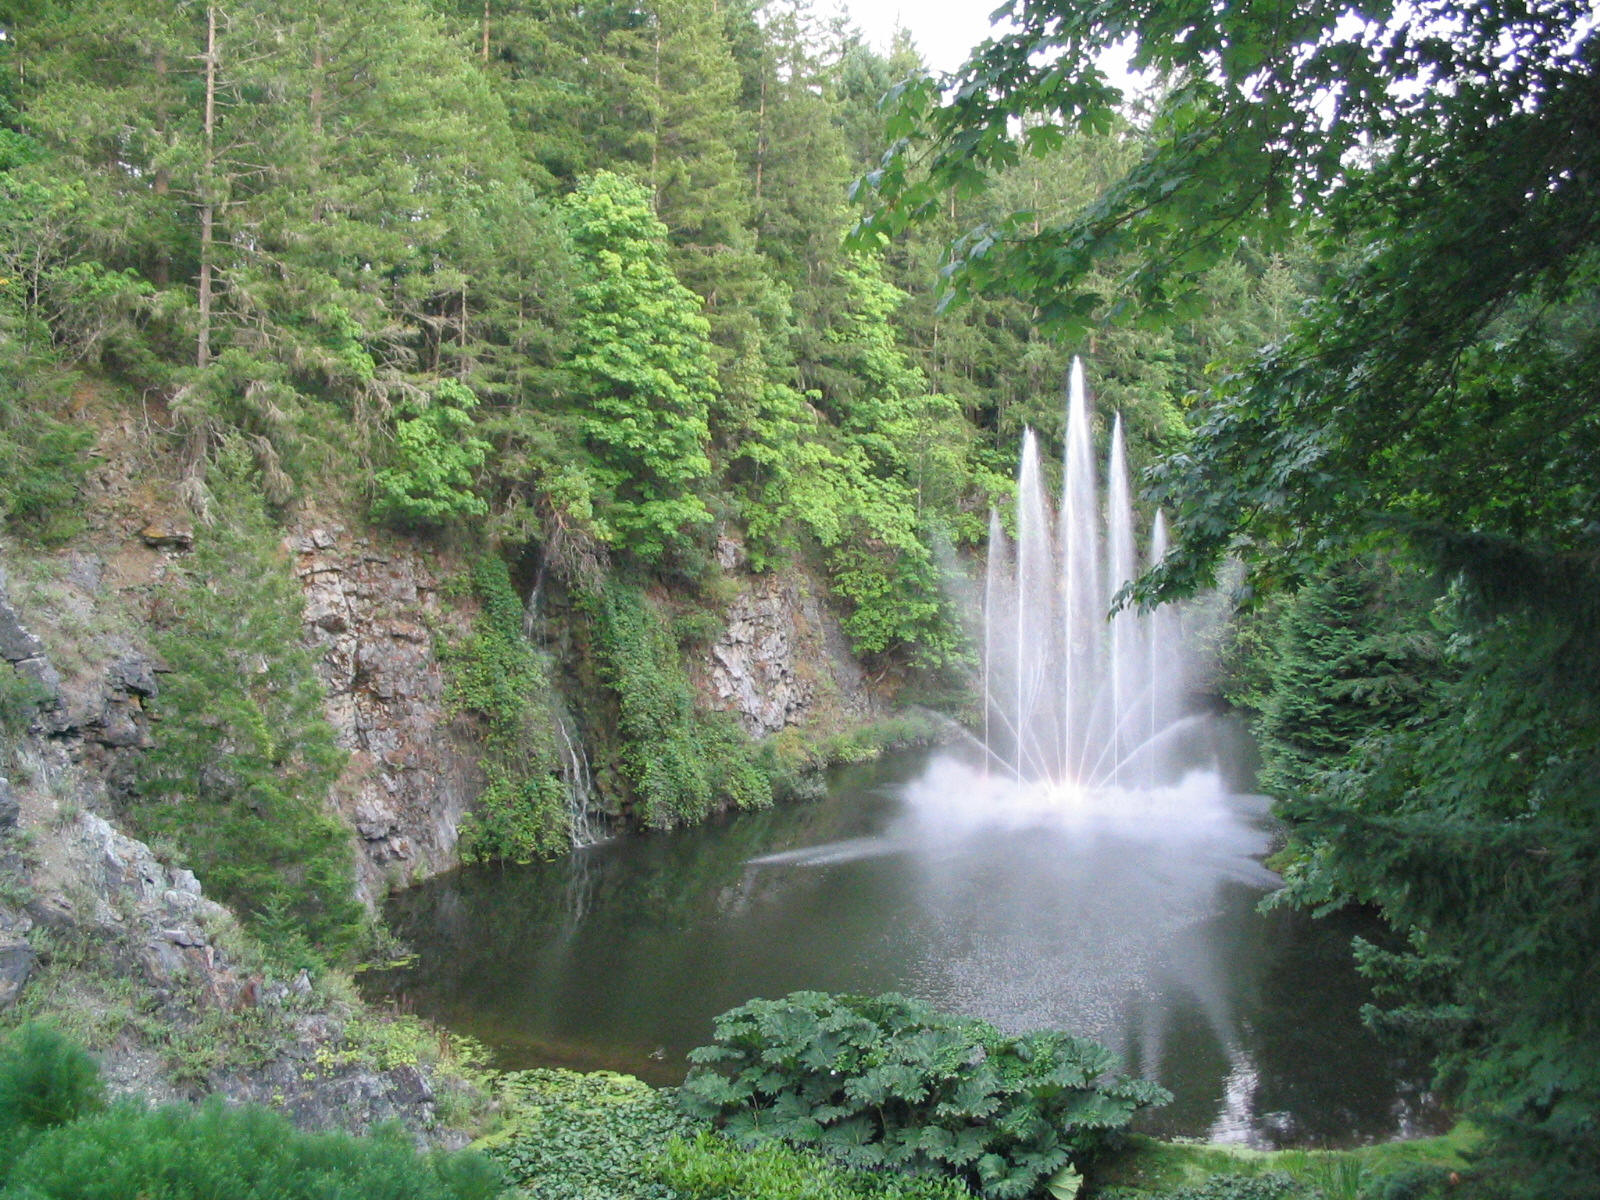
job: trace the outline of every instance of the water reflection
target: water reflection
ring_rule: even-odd
[[[1013,1030],[1049,1026],[1080,1032],[1117,1048],[1132,1070],[1160,1080],[1176,1099],[1150,1121],[1154,1131],[1279,1145],[1388,1136],[1427,1117],[1425,1099],[1355,1019],[1364,994],[1348,963],[1349,930],[1286,913],[1257,914],[1255,903],[1276,881],[1258,862],[1270,835],[1263,801],[1228,791],[1212,773],[1157,791],[1108,799],[1000,788],[969,763],[911,755],[842,774],[825,802],[736,818],[711,828],[589,847],[561,863],[459,872],[396,898],[390,919],[420,954],[415,967],[374,979],[374,985],[496,1048],[503,1066],[554,1064],[627,1070],[662,1083],[681,1080],[687,1050],[708,1040],[712,1016],[747,999],[805,988],[865,992],[899,990]]]

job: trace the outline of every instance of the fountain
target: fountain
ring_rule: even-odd
[[[1134,515],[1120,414],[1114,421],[1103,496],[1096,482],[1082,362],[1074,358],[1069,382],[1062,490],[1059,506],[1052,503],[1043,481],[1038,442],[1032,430],[1025,431],[1019,469],[1014,539],[1007,537],[997,513],[992,515],[984,601],[983,673],[985,758],[991,768],[1020,782],[1047,782],[1082,789],[1151,785],[1161,779],[1167,740],[1184,723],[1177,720],[1184,684],[1179,615],[1167,607],[1146,613],[1127,607],[1107,617],[1118,591],[1139,572]],[[1152,523],[1145,566],[1159,561],[1166,551],[1167,533],[1159,513]]]

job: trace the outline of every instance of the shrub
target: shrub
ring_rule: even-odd
[[[1269,1171],[1261,1174],[1252,1175],[1239,1172],[1215,1175],[1199,1183],[1179,1189],[1171,1194],[1172,1200],[1288,1200],[1302,1193],[1292,1176],[1282,1171]]]
[[[453,710],[475,713],[484,723],[483,756],[485,786],[461,828],[462,857],[469,861],[505,859],[522,862],[551,857],[568,850],[571,838],[567,786],[561,775],[555,736],[555,715],[548,704],[552,689],[547,658],[529,642],[522,629],[522,606],[503,559],[486,554],[471,567],[471,587],[482,608],[471,635],[442,655],[451,675],[446,700]]]
[[[1161,1087],[1117,1075],[1114,1055],[1093,1042],[1048,1030],[1010,1037],[983,1022],[936,1012],[922,1003],[895,994],[867,997],[798,992],[780,1000],[754,1000],[716,1018],[714,1043],[690,1054],[696,1064],[680,1094],[687,1112],[717,1120],[736,1141],[753,1144],[770,1138],[825,1150],[847,1166],[948,1172],[996,1200],[1023,1197],[1065,1166],[1081,1170],[1124,1129],[1137,1108],[1170,1098]]]
[[[103,1107],[103,1090],[94,1061],[81,1049],[55,1031],[30,1023],[14,1031],[0,1047],[0,1183],[5,1180],[5,1165],[14,1161],[23,1147],[37,1132],[69,1122]]]
[[[395,465],[376,473],[373,518],[404,528],[438,526],[460,517],[487,515],[487,503],[474,491],[474,474],[482,465],[490,448],[488,442],[472,436],[472,410],[479,402],[470,389],[452,379],[438,382],[431,402],[408,401],[401,407],[407,415],[395,422]]]
[[[175,1200],[412,1200],[485,1200],[498,1194],[502,1183],[494,1166],[475,1154],[419,1154],[397,1126],[367,1137],[297,1131],[284,1117],[260,1107],[228,1108],[216,1100],[197,1110],[179,1105],[151,1110],[125,1104],[42,1134],[18,1160],[0,1197],[8,1200],[123,1200],[140,1195]]]
[[[701,821],[721,803],[748,810],[770,806],[773,799],[771,778],[761,767],[748,739],[726,714],[696,712],[692,689],[669,629],[638,589],[614,581],[603,591],[579,597],[594,627],[594,656],[599,677],[617,701],[621,769],[635,795],[635,816],[645,825],[662,829]]]

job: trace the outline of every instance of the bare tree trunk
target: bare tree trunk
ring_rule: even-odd
[[[310,154],[310,179],[315,192],[311,215],[313,222],[320,222],[325,210],[325,202],[319,178],[324,126],[323,121],[323,80],[325,69],[325,61],[321,23],[319,18],[314,25],[313,73],[309,98],[312,138]]]
[[[198,291],[199,324],[197,340],[197,366],[204,368],[211,359],[210,335],[212,307],[215,199],[215,169],[214,154],[216,107],[216,10],[214,6],[207,6],[207,36],[205,57],[205,89],[203,137],[204,153],[202,168],[200,206],[200,261]]]
[[[481,29],[481,60],[487,66],[490,56],[490,32],[491,0],[484,0]]]
[[[662,36],[661,21],[658,13],[656,18],[653,71],[653,93],[651,119],[652,124],[650,182],[652,212],[659,214],[660,189],[658,180],[659,146],[661,135],[661,66]]]
[[[758,235],[761,227],[764,161],[766,156],[767,143],[766,118],[767,78],[763,72],[760,88],[758,111],[758,123],[756,143],[754,190],[754,206]]]
[[[168,70],[165,50],[157,49],[154,66],[158,96],[156,114],[158,141],[164,144],[168,131],[168,114],[166,96]],[[165,288],[170,280],[170,251],[164,243],[158,248],[151,272],[153,283],[159,288]],[[153,193],[159,197],[165,197],[169,194],[171,176],[170,169],[163,165],[155,170],[153,180]]]

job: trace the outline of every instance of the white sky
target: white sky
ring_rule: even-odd
[[[971,48],[991,36],[988,16],[1002,0],[841,0],[855,24],[861,28],[870,44],[880,51],[887,51],[893,31],[898,23],[910,32],[916,46],[935,73],[952,71],[963,62]],[[819,10],[826,11],[826,5],[819,5]]]

